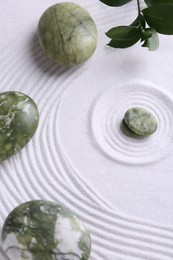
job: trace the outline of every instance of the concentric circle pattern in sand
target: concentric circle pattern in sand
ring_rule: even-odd
[[[148,82],[139,82],[134,85],[124,85],[111,87],[96,98],[93,106],[93,110],[91,118],[92,130],[93,135],[96,142],[102,151],[112,159],[125,163],[134,164],[144,164],[158,161],[166,156],[172,148],[171,140],[173,139],[173,132],[171,127],[170,127],[173,121],[173,101],[170,95],[160,90],[159,86],[154,86]],[[148,137],[138,137],[129,132],[126,128],[123,122],[123,118],[126,111],[132,107],[143,107],[155,115],[157,119],[158,126],[156,132],[152,135]]]

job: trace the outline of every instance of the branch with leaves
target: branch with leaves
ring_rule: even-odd
[[[142,42],[142,47],[147,47],[151,51],[157,50],[159,46],[159,42],[158,33],[163,34],[169,35],[173,35],[173,0],[144,0],[148,8],[141,10],[140,4],[140,0],[137,0],[137,4],[138,14],[136,19],[128,26],[121,26],[115,27],[110,29],[106,34],[111,40],[107,45],[116,48],[126,48],[131,46],[140,41]],[[126,4],[132,0],[99,0],[103,3],[109,6],[114,7],[119,7]]]

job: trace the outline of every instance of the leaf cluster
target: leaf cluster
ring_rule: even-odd
[[[141,10],[140,7],[140,0],[137,0],[138,11],[138,15],[136,19],[130,25],[126,26],[120,26],[111,28],[106,34],[111,40],[107,45],[116,48],[126,48],[131,46],[140,41],[142,42],[142,47],[148,47],[148,49],[152,51],[156,50],[159,46],[159,42],[158,33],[163,34],[169,35],[173,35],[173,0],[144,0],[147,6],[145,9]],[[103,3],[109,6],[114,7],[119,7],[126,4],[132,0],[99,0]]]

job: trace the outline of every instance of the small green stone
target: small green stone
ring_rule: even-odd
[[[41,46],[43,50],[53,62],[57,63],[61,65],[70,66],[80,64],[84,62],[91,57],[95,50],[97,45],[98,36],[97,35],[97,29],[95,23],[90,15],[87,10],[80,6],[74,3],[68,2],[63,2],[54,5],[48,8],[42,15],[39,21],[38,26],[38,38]]]
[[[31,98],[26,95],[22,93],[13,91],[8,91],[10,92],[5,92],[0,94],[0,161],[7,159],[7,158],[23,148],[27,144],[34,134],[36,130],[38,125],[39,117],[38,110],[36,105]]]
[[[124,117],[124,121],[129,128],[131,130],[135,133],[141,136],[147,136],[152,134],[156,131],[157,127],[157,121],[154,115],[147,111],[146,109],[138,107],[132,107],[134,108],[130,108],[125,114]]]
[[[84,260],[88,260],[91,249],[91,240],[89,232],[82,223],[71,211],[64,207],[53,202],[41,200],[34,200],[22,204],[15,208],[8,216],[4,223],[1,236],[2,244],[3,248],[11,260]]]

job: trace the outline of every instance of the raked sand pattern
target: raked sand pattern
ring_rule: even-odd
[[[124,171],[128,167],[132,167],[131,172],[141,170],[140,166],[151,164],[157,169],[157,164],[172,156],[172,149],[171,142],[173,138],[173,133],[169,127],[173,119],[173,104],[171,95],[162,87],[163,80],[158,80],[149,73],[146,81],[145,75],[149,70],[144,65],[145,72],[139,80],[142,71],[141,67],[135,68],[135,60],[130,64],[132,57],[128,55],[129,51],[123,50],[126,55],[116,57],[117,50],[113,52],[102,45],[106,44],[103,32],[113,24],[110,16],[112,9],[105,14],[108,9],[97,3],[91,4],[88,0],[86,5],[95,16],[100,34],[100,43],[95,55],[89,62],[81,66],[68,69],[52,64],[42,52],[35,34],[30,35],[33,39],[28,46],[28,38],[24,39],[22,36],[5,51],[1,54],[0,69],[0,91],[14,90],[23,92],[31,97],[37,103],[40,113],[40,121],[36,134],[27,147],[8,160],[1,163],[0,170],[0,226],[2,227],[4,221],[10,211],[21,203],[33,199],[42,199],[54,201],[64,205],[74,212],[85,224],[90,231],[93,243],[90,260],[173,260],[173,222],[167,224],[166,220],[161,222],[143,217],[136,217],[131,211],[127,214],[120,211],[112,201],[107,200],[106,190],[101,191],[95,184],[93,180],[82,171],[81,161],[85,158],[88,173],[93,170],[89,156],[90,152],[96,164],[94,176],[99,174],[100,167],[98,161],[100,156],[107,166],[114,163],[115,172],[121,166]],[[136,140],[124,135],[118,127],[121,119],[128,107],[136,104],[147,107],[158,118],[158,131],[148,140]],[[8,260],[5,254],[1,249],[0,260]],[[131,13],[127,7],[121,20]],[[134,77],[124,81],[122,80],[127,74]],[[109,80],[114,71],[116,71],[114,80]],[[121,187],[112,187],[110,182],[109,189],[121,189]],[[110,68],[106,73],[105,68],[112,62]],[[136,49],[131,49],[133,55]],[[76,159],[71,156],[72,151]],[[98,78],[93,76],[100,74]],[[118,143],[114,142],[115,137]],[[78,105],[74,106],[77,101]]]
[[[104,153],[112,159],[118,161],[129,164],[143,164],[150,163],[161,160],[163,158],[169,153],[172,148],[171,140],[173,139],[173,133],[171,127],[169,127],[173,121],[173,103],[171,97],[160,90],[158,86],[153,86],[147,82],[136,82],[135,85],[129,84],[112,87],[97,97],[93,104],[91,116],[91,129],[94,141],[102,151]],[[158,127],[156,131],[152,136],[144,137],[126,133],[123,128],[123,119],[124,115],[129,108],[132,108],[136,106],[141,107],[150,111],[150,113],[154,114],[158,122]],[[164,150],[160,153],[160,146]]]

